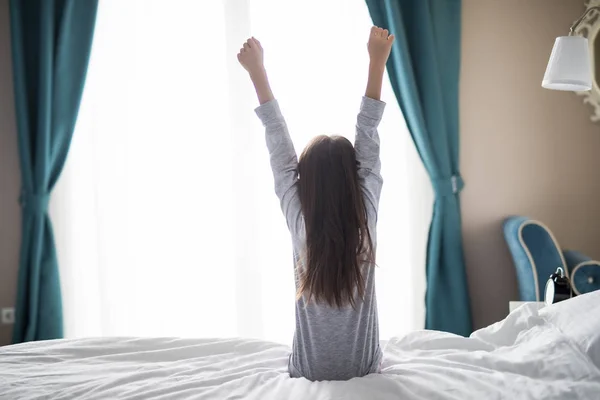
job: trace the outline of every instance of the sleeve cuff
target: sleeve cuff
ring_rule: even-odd
[[[264,126],[268,125],[269,123],[278,122],[283,120],[283,116],[279,107],[279,105],[276,99],[270,101],[261,105],[255,109],[255,112],[259,118],[262,122]]]
[[[380,121],[383,115],[384,110],[386,105],[386,103],[382,101],[373,99],[365,96],[363,96],[361,105],[360,109],[360,113],[366,117],[373,120]]]

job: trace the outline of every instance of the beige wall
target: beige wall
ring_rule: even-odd
[[[20,209],[17,201],[19,196],[20,186],[20,172],[18,162],[13,94],[10,50],[8,12],[8,0],[0,0],[0,308],[13,306],[16,293],[15,289],[17,276],[18,255],[20,242]],[[0,345],[6,344],[10,342],[12,327],[0,325]]]
[[[574,0],[463,0],[463,45],[461,91],[461,169],[467,185],[462,195],[464,240],[474,321],[477,327],[499,320],[506,314],[508,301],[517,297],[514,269],[502,237],[501,224],[506,215],[524,214],[544,221],[551,227],[564,247],[580,249],[600,259],[600,197],[600,126],[590,123],[588,110],[574,94],[542,90],[540,84],[547,60],[555,37],[566,33],[570,24],[583,10],[582,2]],[[14,302],[19,240],[19,209],[17,201],[20,183],[16,144],[10,56],[8,17],[8,0],[0,1],[0,306],[11,306]],[[10,330],[0,326],[0,344],[9,342]]]
[[[584,11],[583,0],[463,0],[463,21],[461,99],[461,168],[466,184],[462,197],[463,233],[470,291],[475,325],[480,327],[500,319],[507,313],[508,301],[517,298],[516,278],[510,256],[503,239],[501,225],[506,216],[515,214],[526,215],[545,222],[552,230],[563,248],[577,248],[600,260],[600,124],[592,124],[589,119],[589,110],[575,94],[542,89],[540,85],[555,37],[567,34],[571,23]]]

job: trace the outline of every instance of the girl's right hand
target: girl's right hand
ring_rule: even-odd
[[[392,45],[395,39],[394,35],[389,35],[388,30],[373,26],[370,33],[368,44],[368,50],[372,66],[378,66],[384,68],[391,51]]]
[[[252,75],[252,74],[260,72],[264,70],[263,57],[263,50],[261,45],[259,41],[253,37],[250,38],[244,43],[237,56],[238,60],[243,67]]]

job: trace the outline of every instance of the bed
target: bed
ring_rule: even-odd
[[[246,399],[558,399],[600,399],[600,292],[594,292],[548,307],[526,303],[502,321],[476,332],[468,338],[432,331],[419,331],[385,342],[382,374],[372,375],[343,382],[310,382],[305,379],[293,379],[288,376],[286,367],[290,348],[280,344],[243,339],[109,338],[73,339],[30,343],[0,347],[0,399]]]

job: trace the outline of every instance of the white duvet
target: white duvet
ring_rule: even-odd
[[[537,305],[526,305],[511,314],[503,321],[474,333],[469,339],[439,332],[421,331],[388,341],[384,351],[383,373],[343,382],[310,382],[304,379],[290,379],[286,369],[289,347],[277,344],[244,339],[167,339],[113,338],[66,340],[31,343],[0,348],[0,399],[24,399],[343,399],[600,399],[600,291],[539,310]]]

